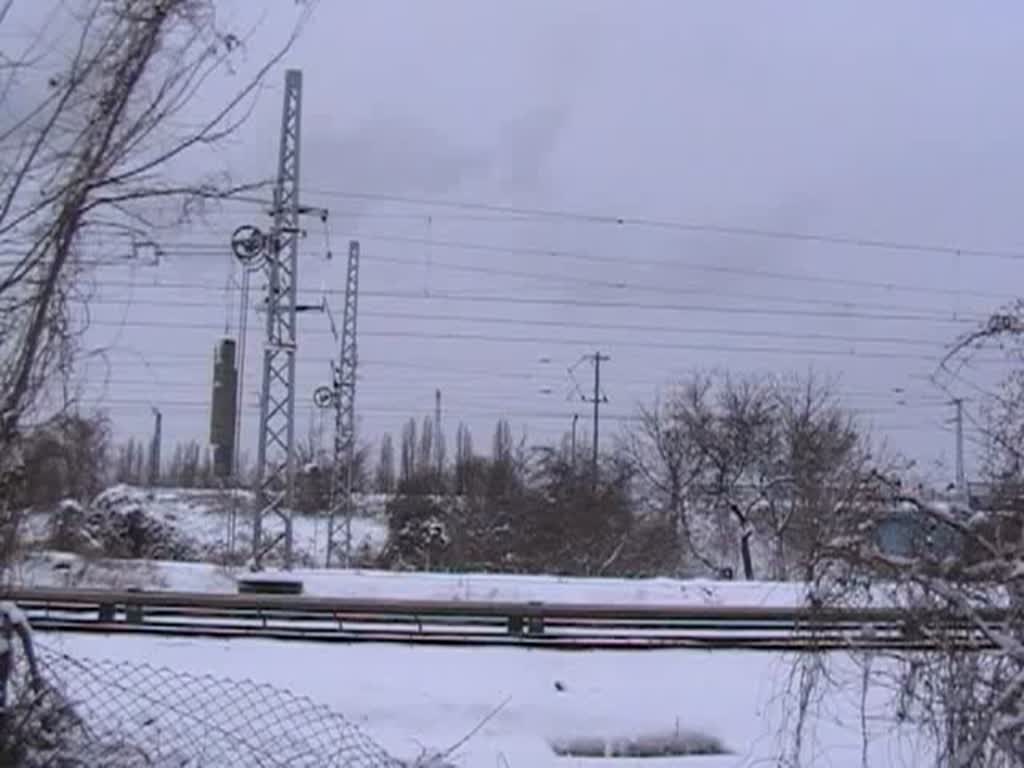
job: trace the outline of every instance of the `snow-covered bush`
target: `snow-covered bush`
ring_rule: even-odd
[[[715,736],[694,731],[676,729],[668,732],[642,734],[636,737],[612,739],[601,737],[578,737],[556,740],[551,743],[552,752],[561,757],[618,758],[663,758],[677,756],[730,754],[721,741]]]
[[[123,486],[115,486],[99,494],[85,514],[83,534],[98,545],[103,554],[110,557],[179,560],[193,560],[199,558],[200,548],[195,540],[176,526],[174,521],[159,517],[152,510],[143,492]]]
[[[429,569],[447,564],[447,558],[450,541],[446,521],[449,514],[433,496],[399,496],[388,505],[389,527],[389,543],[381,558],[383,563],[391,567],[408,567]]]
[[[870,718],[913,725],[920,747],[931,750],[939,767],[1018,768],[1024,757],[1024,542],[1019,537],[1019,516],[981,513],[965,516],[949,505],[910,497],[896,490],[893,506],[911,506],[920,520],[918,531],[948,529],[956,546],[893,546],[891,540],[879,536],[873,526],[866,525],[857,534],[837,538],[821,562],[807,600],[810,611],[827,610],[881,599],[898,611],[906,640],[929,642],[928,651],[897,650],[850,655],[862,674],[860,698],[881,697],[886,710],[862,715],[862,724]],[[810,709],[820,697],[849,687],[831,674],[836,657],[809,653],[801,657],[794,677],[799,695],[792,708],[796,723],[783,765],[803,766],[812,740],[808,727]],[[866,725],[862,725],[865,745],[870,739]]]
[[[50,516],[47,534],[49,548],[64,552],[73,552],[81,554],[99,552],[99,544],[92,536],[86,526],[87,514],[85,507],[77,501],[72,499],[65,499],[59,503],[58,507]]]

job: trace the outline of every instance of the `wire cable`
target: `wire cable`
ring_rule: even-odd
[[[303,189],[307,195],[333,198],[484,212],[630,228],[640,228],[800,242],[878,250],[900,253],[939,254],[954,256],[973,256],[1015,260],[1024,259],[1024,251],[984,248],[965,245],[926,243],[853,235],[806,232],[623,215],[590,213],[556,209],[517,206],[348,190],[334,190],[312,187]]]
[[[573,307],[599,309],[620,309],[638,311],[674,312],[759,316],[836,318],[841,319],[938,323],[962,326],[974,325],[984,320],[988,316],[962,314],[955,316],[912,311],[866,312],[844,307],[851,306],[846,302],[833,302],[837,309],[813,309],[778,307],[727,306],[698,303],[658,303],[617,300],[515,296],[504,294],[481,294],[474,292],[431,292],[430,296],[416,291],[379,290],[360,290],[360,299],[395,299],[405,301],[480,303],[528,306]],[[159,288],[183,290],[210,291],[211,285],[176,281],[147,285],[136,284],[136,288]],[[104,287],[119,287],[126,282],[103,280]],[[343,289],[325,289],[327,295],[343,295]],[[299,289],[300,296],[319,293],[310,289]]]
[[[747,300],[825,305],[846,304],[848,300],[745,292],[700,286],[667,287],[663,284],[655,285],[622,280],[613,280],[530,270],[515,270],[502,267],[436,261],[428,250],[428,261],[376,254],[367,259],[368,264],[385,263],[426,268],[428,278],[434,267],[448,271],[584,286],[622,291],[628,290],[669,295],[689,294],[702,295],[710,294]],[[955,297],[972,296],[1005,303],[1015,297],[1011,294],[1004,294],[956,289],[928,289],[897,283],[852,280],[710,265],[693,266],[698,271],[817,284],[833,284],[846,287],[870,287],[876,289]],[[466,248],[505,253],[521,253],[547,257],[584,258],[611,262],[627,267],[635,265],[632,260],[605,259],[589,255],[554,250],[466,244]],[[858,306],[887,310],[906,309],[906,303],[881,303],[860,300]],[[451,241],[394,237],[389,239],[426,245],[452,245]],[[176,253],[189,257],[219,255],[221,251],[187,250]],[[950,313],[946,308],[923,308],[927,311]],[[655,263],[671,265],[670,261],[637,263]]]
[[[419,323],[428,322],[464,323],[472,326],[481,325],[514,326],[674,334],[720,335],[748,338],[766,338],[796,340],[835,341],[845,343],[890,344],[895,345],[947,349],[948,344],[930,339],[922,339],[903,336],[865,335],[767,330],[758,328],[749,329],[711,326],[666,327],[662,325],[627,323],[593,322],[526,318],[514,318],[464,314],[448,314],[369,310],[360,311],[360,317],[388,320],[407,320]],[[213,306],[208,302],[169,300],[147,300],[147,305],[158,306],[203,308]],[[121,300],[94,299],[89,302],[95,305],[121,306]],[[319,335],[322,331],[309,328],[305,333]]]
[[[942,359],[941,355],[926,355],[898,352],[860,351],[853,347],[846,349],[812,349],[793,347],[654,342],[649,340],[624,340],[618,343],[634,349],[689,351],[745,352],[749,353],[847,357],[878,360],[912,360],[925,361],[937,365]],[[475,333],[400,331],[370,330],[360,332],[361,337],[396,339],[401,338],[435,341],[474,341],[507,344],[537,344],[559,346],[587,347],[594,344],[594,339],[541,337],[535,336],[499,336],[491,334]],[[134,320],[125,324],[131,327],[207,330],[220,330],[217,323],[194,323],[182,321],[156,321]],[[305,332],[310,334],[326,333],[324,329],[315,329]],[[96,319],[92,324],[98,326],[111,324]],[[614,343],[604,339],[604,344],[608,345]]]

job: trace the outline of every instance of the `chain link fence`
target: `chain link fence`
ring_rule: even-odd
[[[390,755],[346,718],[310,700],[267,685],[189,674],[144,664],[80,659],[43,646],[38,653],[45,681],[40,691],[33,691],[20,668],[11,678],[13,698],[0,765],[34,768],[234,768],[442,768],[447,764],[428,756],[408,764]]]

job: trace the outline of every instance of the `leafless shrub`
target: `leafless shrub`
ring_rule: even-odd
[[[16,445],[28,420],[42,421],[67,404],[69,380],[82,332],[88,323],[89,265],[85,252],[114,243],[157,242],[159,204],[178,202],[179,218],[189,216],[199,202],[226,198],[254,184],[236,183],[218,174],[192,179],[182,172],[181,161],[208,152],[238,129],[249,113],[262,80],[292,42],[267,56],[265,65],[205,115],[198,109],[217,73],[229,73],[243,41],[219,25],[213,0],[91,0],[55,8],[67,45],[47,47],[42,29],[36,40],[41,50],[29,50],[23,58],[0,61],[0,102],[13,117],[0,126],[0,247],[5,255],[0,264],[0,505],[7,524],[15,513],[9,500],[23,477],[23,462]],[[313,3],[302,3],[299,25],[309,16]],[[8,21],[11,3],[3,4],[0,25]],[[188,109],[189,122],[180,119]]]
[[[795,575],[806,576],[822,544],[852,523],[860,506],[857,499],[868,489],[869,457],[866,438],[840,402],[834,383],[809,374],[780,379],[715,372],[694,374],[655,406],[641,409],[638,427],[625,435],[621,446],[635,472],[643,506],[654,511],[675,529],[679,546],[714,573],[733,560],[722,547],[737,549],[745,578],[764,576],[781,579]],[[762,552],[766,562],[756,563],[756,551]]]
[[[835,539],[822,555],[809,598],[812,608],[880,604],[896,608],[902,618],[904,639],[929,642],[929,650],[852,654],[847,658],[862,666],[864,697],[870,689],[887,692],[888,718],[895,724],[912,722],[927,739],[937,765],[960,768],[983,766],[990,768],[1018,765],[1024,756],[1024,578],[1024,547],[1008,546],[993,523],[994,516],[905,496],[893,487],[888,507],[911,508],[920,526],[934,535],[933,545],[908,553],[894,554],[881,545],[875,525],[867,524],[855,533]],[[800,669],[801,683],[811,692],[836,692],[822,659],[804,661]],[[796,704],[798,722],[803,722],[807,713],[804,700]],[[792,754],[799,755],[799,727]],[[951,535],[937,535],[943,529]]]

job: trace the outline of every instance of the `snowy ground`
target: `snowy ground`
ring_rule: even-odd
[[[707,580],[580,578],[539,575],[414,573],[365,570],[298,570],[286,574],[303,582],[304,594],[317,596],[472,601],[623,604],[780,606],[799,605],[803,599],[803,585],[794,583],[762,582],[728,582]],[[15,571],[20,586],[49,587],[63,586],[156,589],[196,592],[235,592],[237,577],[253,578],[253,574],[241,568],[230,568],[204,563],[110,560],[87,560],[62,553],[42,552],[25,559]],[[280,578],[281,572],[265,572],[266,577]]]
[[[233,516],[238,546],[244,548],[249,544],[252,527],[251,509],[254,503],[251,492],[232,490],[141,488],[118,484],[104,491],[101,497],[121,503],[139,503],[156,519],[175,528],[206,551],[227,552],[230,525]],[[353,552],[376,556],[387,541],[385,514],[387,497],[383,495],[360,495],[355,498],[356,513],[352,521]],[[327,520],[324,515],[295,514],[292,519],[296,555],[317,564],[324,564],[326,554]],[[36,513],[29,516],[25,531],[27,543],[45,544],[48,533],[49,515]],[[266,520],[267,536],[277,533],[278,520]],[[344,521],[339,519],[336,536],[344,536]]]
[[[561,652],[507,648],[452,648],[394,645],[332,645],[265,641],[82,635],[46,634],[39,641],[78,657],[156,664],[180,671],[268,683],[329,706],[359,724],[387,749],[402,757],[415,757],[423,748],[442,749],[459,741],[506,700],[506,704],[456,755],[455,765],[523,768],[757,768],[772,764],[793,731],[785,716],[793,710],[792,659],[773,654],[714,651]],[[682,605],[792,605],[802,603],[804,587],[798,584],[659,579],[587,579],[541,576],[294,570],[310,595],[426,599]],[[872,696],[862,720],[859,670],[843,657],[834,657],[832,671],[841,684],[815,703],[807,766],[863,768],[862,727],[869,731],[871,766],[931,766],[912,726],[897,727],[879,693]],[[23,586],[61,585],[227,592],[236,592],[235,577],[249,573],[204,563],[91,560],[45,551],[29,557],[16,571]],[[556,758],[549,743],[575,738],[616,740],[671,733],[694,731],[721,740],[730,755],[649,760]],[[174,512],[183,518],[203,516],[201,497],[190,512]]]
[[[251,517],[247,510],[254,503],[249,492],[225,492],[190,489],[157,489],[150,494],[143,489],[125,489],[130,492],[146,496],[148,508],[156,515],[172,521],[180,528],[209,546],[226,543],[230,514],[233,510],[237,514],[235,526],[237,540],[248,543],[252,528]],[[387,528],[385,520],[386,497],[382,495],[368,495],[355,497],[355,515],[352,521],[352,542],[354,552],[363,549],[374,555],[386,544]],[[295,552],[310,558],[317,564],[324,564],[326,552],[327,520],[325,515],[309,515],[296,513],[292,516]],[[266,520],[267,536],[276,533],[277,520]],[[336,536],[343,536],[344,522],[338,519]],[[239,504],[231,503],[237,497]]]
[[[794,698],[785,692],[790,682],[790,661],[780,655],[716,651],[558,652],[511,649],[458,649],[369,645],[339,646],[248,640],[223,641],[62,635],[42,636],[41,642],[81,657],[155,663],[179,670],[269,683],[328,705],[357,723],[387,749],[402,757],[414,757],[424,748],[444,748],[459,741],[501,704],[508,702],[456,755],[457,766],[510,766],[514,768],[747,768],[775,764],[780,742],[792,733],[784,718]],[[898,730],[876,696],[868,702],[868,718],[862,723],[858,674],[848,662],[835,658],[836,673],[847,675],[848,687],[816,703],[808,765],[823,768],[861,768],[861,724],[866,723],[870,737],[870,766],[928,766],[928,752],[916,743],[913,728]],[[655,760],[556,758],[549,741],[574,737],[626,738],[678,729],[699,731],[721,739],[733,754],[717,757],[668,758]]]

